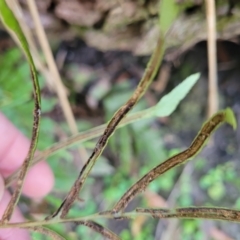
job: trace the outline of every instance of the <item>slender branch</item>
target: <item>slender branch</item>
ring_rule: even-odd
[[[0,229],[9,228],[32,228],[40,226],[40,227],[58,223],[64,223],[73,222],[77,223],[94,221],[98,219],[111,219],[118,220],[127,219],[131,219],[135,218],[139,216],[145,216],[157,218],[161,219],[162,218],[190,218],[194,219],[197,218],[219,220],[230,221],[240,223],[240,211],[235,209],[224,208],[218,207],[185,207],[187,208],[167,209],[168,208],[153,209],[137,208],[135,211],[122,213],[120,212],[115,214],[110,211],[103,212],[87,216],[82,217],[58,219],[56,218],[48,220],[38,221],[19,222],[13,223],[9,223],[0,225]]]
[[[14,15],[14,14],[5,1],[1,1],[1,5],[0,7],[1,13],[1,17],[4,23],[11,34],[20,42],[30,66],[31,78],[33,86],[34,104],[33,121],[32,134],[30,146],[27,156],[22,165],[20,171],[14,191],[10,200],[3,214],[1,222],[8,222],[10,219],[17,204],[19,200],[23,185],[26,174],[30,166],[32,158],[33,158],[37,143],[39,132],[40,125],[41,103],[40,86],[39,88],[38,78],[36,70],[29,48],[28,43],[23,33],[19,24]]]
[[[157,218],[198,218],[207,219],[220,220],[236,222],[240,223],[240,211],[226,208],[210,207],[185,207],[187,208],[167,209],[141,209],[143,208],[136,209],[136,212],[141,213],[147,213],[151,214],[152,217]]]
[[[189,159],[196,155],[202,148],[210,136],[216,128],[226,121],[231,124],[235,127],[235,119],[233,113],[230,109],[226,109],[225,111],[221,111],[216,114],[205,123],[200,131],[188,149],[170,158],[157,166],[151,170],[136,183],[127,191],[113,208],[113,213],[118,213],[119,211],[123,211],[130,201],[139,193],[145,190],[148,185],[157,178],[164,173],[172,168],[177,166],[185,162]]]
[[[80,191],[84,184],[86,179],[95,163],[107,144],[108,140],[114,132],[118,125],[126,115],[133,107],[138,101],[145,92],[147,88],[152,81],[156,73],[162,58],[163,52],[163,40],[159,37],[156,48],[151,58],[147,67],[144,75],[139,84],[137,88],[130,99],[116,112],[108,124],[103,134],[98,141],[92,153],[87,162],[83,167],[80,173],[68,194],[57,211],[47,218],[48,219],[55,217],[59,215],[63,218],[65,217],[74,202],[78,196]]]

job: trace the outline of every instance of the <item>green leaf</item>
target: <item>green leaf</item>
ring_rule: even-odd
[[[225,121],[230,124],[233,128],[235,131],[237,127],[237,123],[236,118],[231,108],[226,108],[225,111]]]
[[[31,99],[31,88],[32,90],[31,82],[28,80],[29,76],[29,68],[27,63],[23,61],[20,50],[16,48],[8,51],[1,56],[0,63],[1,67],[0,78],[0,84],[1,88],[0,93],[0,107],[2,112],[5,109],[14,108],[15,111],[17,109],[15,108],[24,104]],[[22,84],[19,84],[19,80],[23,79],[22,80]]]
[[[159,12],[159,22],[161,31],[163,35],[165,35],[176,18],[177,17],[180,10],[180,7],[176,4],[176,0],[161,0]]]
[[[31,55],[27,41],[25,37],[17,20],[11,10],[6,3],[5,0],[0,0],[0,13],[1,19],[3,23],[5,26],[20,43],[23,50],[26,56],[30,66],[32,74],[34,84],[36,88],[36,91],[39,102],[40,100],[40,96],[39,85],[37,76],[37,72]]]
[[[181,83],[176,87],[168,94],[164,96],[154,108],[154,115],[158,116],[159,117],[169,116],[176,108],[180,102],[187,94],[192,88],[199,78],[200,74],[198,73],[191,75],[188,77]],[[229,114],[228,113],[230,119],[230,112]]]

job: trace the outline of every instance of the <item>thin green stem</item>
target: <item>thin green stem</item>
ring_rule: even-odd
[[[155,209],[149,209],[139,208],[134,211],[129,212],[114,214],[110,211],[102,212],[86,216],[73,218],[53,218],[48,220],[38,221],[37,222],[33,221],[12,223],[2,224],[1,223],[0,228],[31,228],[39,226],[43,226],[55,224],[60,223],[74,222],[85,221],[92,221],[100,219],[115,219],[113,220],[131,219],[135,218],[139,216],[144,216],[157,218],[161,219],[162,218],[184,218],[197,219],[199,218],[204,219],[208,219],[229,221],[233,222],[240,223],[240,211],[238,210],[226,208],[216,207],[188,207],[184,208],[170,209],[165,208]]]

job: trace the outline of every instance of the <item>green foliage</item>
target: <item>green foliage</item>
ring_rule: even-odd
[[[0,63],[2,67],[0,74],[0,82],[1,86],[0,97],[0,109],[26,136],[31,137],[32,121],[31,117],[32,113],[33,106],[32,97],[32,86],[31,81],[29,81],[30,76],[28,67],[27,63],[23,61],[23,57],[19,49],[14,48],[3,54],[0,59]],[[53,120],[48,117],[42,117],[42,124],[43,128],[40,134],[40,140],[37,147],[41,150],[54,143],[54,133],[51,135],[47,134],[53,131],[55,124]],[[53,97],[43,98],[42,104],[42,114],[50,112],[55,106],[57,100]],[[43,86],[43,82],[41,85]]]
[[[180,195],[178,200],[179,206],[185,207],[188,206],[192,206],[193,204],[193,200],[191,196],[191,189],[192,185],[191,176],[190,176],[186,174],[182,176],[180,183]]]
[[[226,195],[226,183],[229,182],[232,184],[236,183],[236,173],[234,168],[231,164],[227,163],[225,164],[220,164],[215,168],[209,170],[208,173],[203,176],[200,180],[200,185],[203,189],[207,190],[207,192],[209,196],[212,200],[217,201],[222,200]]]
[[[233,128],[235,131],[237,127],[237,123],[236,118],[233,112],[230,108],[227,108],[226,111],[226,122],[230,124]]]
[[[2,21],[5,26],[13,35],[20,43],[20,45],[22,48],[30,66],[32,77],[34,87],[34,91],[36,91],[36,97],[40,103],[40,97],[39,84],[38,80],[37,73],[28,44],[24,34],[17,20],[11,10],[8,6],[5,0],[1,0],[0,3],[0,16]]]
[[[46,236],[44,236],[40,233],[36,232],[33,232],[31,235],[34,240],[41,240],[46,239],[44,240],[49,240],[50,238]]]
[[[13,123],[26,133],[26,128],[31,129],[32,122],[32,118],[25,116],[31,116],[33,105],[31,101],[31,91],[32,87],[28,77],[30,77],[27,63],[23,59],[19,49],[12,49],[7,52],[1,57],[0,62],[2,69],[0,73],[0,82],[1,86],[0,97],[1,97],[0,104],[1,111],[2,111],[11,119],[13,119]],[[18,83],[22,80],[21,84]],[[28,132],[30,136],[30,131],[28,131]]]
[[[132,238],[131,233],[127,230],[123,230],[120,235],[121,238],[127,240],[131,240]]]
[[[201,233],[200,226],[200,221],[196,220],[183,220],[181,224],[182,226],[182,230],[183,230],[181,234],[182,238],[182,239],[191,240],[199,240],[203,239],[203,234]]]
[[[19,49],[11,49],[1,57],[0,62],[1,66],[0,79],[1,88],[0,95],[0,108],[2,109],[6,108],[7,109],[17,107],[27,102],[30,98],[32,86],[29,80],[28,66],[26,62],[23,60]],[[23,81],[23,83],[19,85],[19,81]]]

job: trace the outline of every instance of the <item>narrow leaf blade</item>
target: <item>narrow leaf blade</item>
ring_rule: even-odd
[[[161,99],[158,104],[154,107],[154,115],[158,116],[159,117],[169,116],[176,108],[179,104],[182,99],[185,98],[185,97],[195,84],[198,80],[200,75],[199,73],[194,73],[196,74],[191,75],[188,77],[181,83],[176,87],[169,93],[163,97]]]
[[[225,121],[232,126],[235,131],[237,127],[237,123],[236,118],[231,108],[226,108],[225,111]]]

